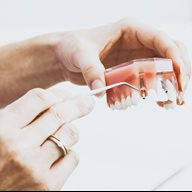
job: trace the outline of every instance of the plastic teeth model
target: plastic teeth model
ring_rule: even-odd
[[[141,99],[147,99],[158,104],[158,105],[167,109],[172,109],[178,104],[182,104],[182,102],[179,103],[179,97],[178,84],[173,68],[172,60],[168,59],[157,58],[145,59],[134,60],[120,65],[106,70],[106,80],[107,86],[122,82],[125,82],[130,84],[139,89],[138,91],[131,88],[125,85],[121,85],[113,88],[107,91],[107,100],[109,107],[113,110],[123,110],[133,106],[137,105]]]

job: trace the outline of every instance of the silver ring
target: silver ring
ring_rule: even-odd
[[[55,136],[53,135],[49,137],[49,141],[50,140],[56,144],[62,151],[63,153],[63,157],[64,157],[68,154],[68,150],[65,144],[63,143],[65,142],[63,142],[58,138]]]

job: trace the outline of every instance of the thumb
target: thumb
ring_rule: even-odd
[[[78,66],[80,69],[82,73],[87,84],[92,90],[95,89],[101,88],[105,86],[105,69],[103,64],[102,64],[98,54],[96,53],[91,53],[91,54],[86,52],[86,53],[81,54],[77,60],[78,60]]]

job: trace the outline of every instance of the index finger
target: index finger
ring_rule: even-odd
[[[58,88],[46,90],[38,88],[37,88],[30,91],[25,95],[18,100],[6,107],[3,111],[6,115],[7,121],[8,122],[14,126],[19,128],[27,126],[29,124],[35,119],[42,113],[50,108],[54,105],[61,102],[66,100],[74,96],[74,92],[69,91],[64,88],[60,89]]]

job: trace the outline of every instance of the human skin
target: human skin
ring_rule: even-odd
[[[79,159],[75,152],[71,151],[63,158],[60,150],[53,142],[47,139],[50,135],[54,135],[66,144],[66,147],[70,149],[78,140],[78,133],[75,127],[71,122],[86,115],[92,111],[94,104],[92,98],[88,96],[74,96],[66,91],[65,88],[62,90],[49,90],[35,89],[30,91],[24,96],[12,104],[8,106],[0,112],[0,163],[0,190],[5,191],[29,191],[61,190],[65,182],[77,166]]]
[[[83,85],[87,84],[92,89],[99,88],[105,86],[105,77],[104,75],[105,69],[134,59],[157,57],[169,58],[173,60],[174,68],[180,88],[184,90],[191,75],[191,62],[188,55],[187,50],[183,44],[177,41],[172,40],[169,36],[162,32],[130,18],[126,18],[117,22],[104,26],[92,29],[70,32],[59,33],[43,35],[32,39],[6,46],[0,48],[0,106],[5,106],[21,96],[31,89],[37,87],[46,88],[59,82],[66,81],[70,81],[76,84]]]
[[[70,81],[77,84],[83,85],[87,84],[92,89],[98,88],[105,85],[105,81],[104,72],[106,68],[137,58],[157,57],[166,57],[172,59],[178,80],[183,89],[185,86],[185,78],[190,78],[190,61],[186,50],[182,44],[174,41],[163,33],[136,21],[129,19],[124,19],[118,22],[105,26],[93,29],[71,32],[59,33],[44,35],[21,42],[5,46],[0,48],[0,106],[3,107],[9,104],[0,114],[0,190],[60,190],[63,185],[70,174],[76,166],[78,161],[74,152],[70,152],[63,160],[57,161],[60,156],[60,152],[56,146],[51,142],[46,140],[50,135],[55,134],[60,136],[65,142],[67,137],[69,149],[77,140],[76,134],[71,131],[71,121],[85,115],[91,111],[93,107],[91,98],[87,97],[70,97],[64,89],[59,98],[55,95],[57,91],[52,94],[48,91],[37,89],[33,90],[12,104],[11,103],[26,93],[27,91],[36,87],[46,88],[59,82],[66,81]],[[73,135],[72,140],[71,138],[69,135]]]

